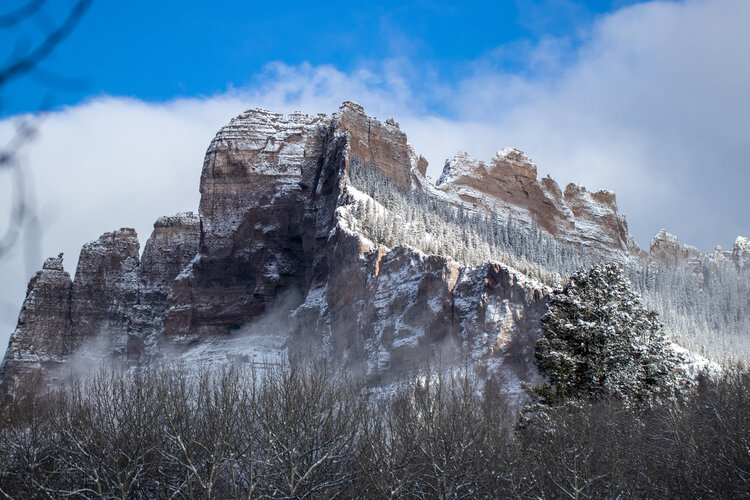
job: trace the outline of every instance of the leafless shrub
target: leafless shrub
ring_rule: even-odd
[[[446,373],[432,372],[387,394],[369,389],[325,363],[295,363],[258,373],[238,367],[195,370],[177,367],[102,373],[45,396],[24,399],[3,408],[0,418],[0,496],[11,498],[500,498],[619,498],[636,497],[718,498],[746,496],[750,479],[750,407],[750,374],[742,369],[730,369],[718,380],[704,380],[682,401],[665,403],[639,414],[608,400],[551,408],[545,418],[519,429],[512,424],[518,417],[492,383],[479,388],[470,372]]]

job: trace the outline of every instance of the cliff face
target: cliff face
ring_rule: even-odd
[[[161,217],[155,222],[153,232],[145,246],[138,270],[138,302],[133,308],[128,327],[128,341],[126,347],[127,360],[144,362],[159,354],[159,337],[164,328],[164,320],[170,294],[176,278],[192,261],[198,251],[200,236],[200,218],[194,213],[183,213],[170,217]]]
[[[408,370],[438,362],[467,363],[480,374],[501,376],[510,392],[520,392],[519,381],[531,381],[537,377],[533,351],[538,332],[538,322],[545,309],[546,290],[523,276],[498,264],[488,264],[472,268],[460,266],[450,258],[424,254],[406,247],[389,248],[373,244],[340,224],[331,235],[326,251],[331,264],[327,277],[312,285],[304,301],[292,314],[291,334],[297,350],[319,350],[349,367],[386,383]]]
[[[209,147],[201,176],[201,199],[199,212],[202,223],[199,255],[175,285],[165,321],[167,337],[173,342],[189,343],[204,335],[213,335],[238,328],[270,307],[278,296],[286,292],[302,293],[318,243],[330,226],[338,192],[337,167],[343,160],[341,153],[344,142],[331,137],[332,131],[324,116],[291,115],[287,117],[263,111],[250,111],[236,118],[219,132]]]
[[[56,370],[70,355],[73,345],[70,335],[71,311],[71,294],[72,282],[70,276],[63,268],[63,254],[55,258],[50,258],[45,261],[43,268],[32,277],[28,285],[27,294],[20,313],[17,327],[11,337],[0,371],[3,393],[13,391],[23,383],[29,386],[34,386],[42,376],[43,372],[49,373]]]
[[[146,360],[155,354],[167,295],[176,276],[196,253],[199,234],[199,220],[194,214],[180,214],[174,217],[163,217],[158,220],[140,262],[138,240],[134,230],[126,228],[102,235],[99,239],[82,246],[74,281],[63,268],[62,255],[49,259],[30,282],[16,329],[13,334],[0,371],[0,387],[4,395],[12,394],[18,389],[30,389],[53,380],[64,381],[72,375],[90,370],[103,363],[126,364]],[[143,356],[147,346],[151,347],[150,356]]]
[[[159,358],[196,362],[274,362],[285,355],[319,353],[384,383],[428,362],[468,363],[479,375],[501,377],[510,392],[520,392],[520,382],[537,378],[533,350],[549,288],[497,262],[466,268],[449,257],[426,254],[406,246],[387,247],[367,238],[346,220],[362,195],[350,183],[350,169],[354,162],[381,175],[399,189],[452,209],[503,215],[529,229],[537,228],[559,241],[623,260],[645,258],[632,240],[611,192],[590,192],[571,184],[563,192],[551,178],[536,180],[536,166],[521,152],[511,148],[500,151],[487,165],[461,153],[448,163],[435,187],[425,179],[427,161],[416,155],[396,123],[368,118],[360,106],[346,102],[334,115],[277,114],[262,110],[248,110],[220,130],[208,148],[201,175],[199,212],[159,218],[141,256],[135,231],[122,228],[83,246],[74,281],[62,268],[62,256],[48,261],[32,280],[0,374],[4,393],[12,393],[35,378],[50,381],[84,361],[88,368],[102,362],[140,365]],[[653,248],[655,258],[674,253],[668,241]],[[746,241],[733,251],[742,257],[747,251]],[[379,200],[362,200],[376,206]]]
[[[527,228],[537,227],[553,236],[560,241],[579,246],[590,247],[605,255],[637,253],[638,247],[628,232],[626,220],[618,211],[614,193],[607,191],[588,192],[584,187],[569,183],[563,192],[555,181],[548,177],[538,180],[536,165],[522,152],[514,148],[506,148],[497,152],[489,163],[481,162],[464,153],[460,153],[446,163],[442,174],[437,183],[437,188],[448,196],[467,202],[488,212],[500,213],[504,217],[510,216]]]
[[[131,229],[122,229],[103,235],[96,241],[85,244],[82,248],[71,293],[71,319],[70,334],[73,351],[81,348],[99,350],[99,344],[107,346],[113,356],[121,356],[125,353],[130,315],[138,300],[139,243],[135,231]]]
[[[737,238],[731,250],[725,252],[718,246],[714,252],[708,253],[700,252],[697,248],[681,243],[677,237],[662,229],[650,242],[649,256],[654,263],[673,267],[680,266],[697,270],[703,266],[715,267],[721,264],[731,263],[739,270],[745,270],[750,264],[750,241],[746,238],[741,236]]]

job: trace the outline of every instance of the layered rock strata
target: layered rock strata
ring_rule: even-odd
[[[403,133],[394,122],[383,124],[366,116],[359,105],[346,102],[334,116],[294,114],[287,116],[260,110],[250,111],[236,118],[219,132],[209,147],[201,178],[200,216],[203,226],[199,255],[189,270],[176,282],[166,319],[166,336],[173,343],[189,344],[206,335],[225,334],[241,327],[274,306],[280,300],[296,305],[302,301],[312,283],[327,280],[329,263],[325,250],[331,232],[336,226],[335,210],[343,191],[350,161],[363,158],[404,189],[408,189],[425,161],[414,157]]]
[[[124,228],[113,232],[106,233],[97,240],[84,245],[81,251],[71,293],[71,319],[70,334],[73,350],[82,349],[99,352],[102,346],[112,350],[112,356],[122,356],[125,352],[129,322],[132,311],[138,301],[138,290],[139,244],[135,230],[128,228]]]

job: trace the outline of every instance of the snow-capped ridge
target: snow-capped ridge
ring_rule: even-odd
[[[585,187],[570,183],[563,191],[555,180],[548,176],[537,179],[537,168],[533,161],[520,150],[509,147],[497,152],[489,163],[479,161],[467,153],[460,152],[446,162],[443,172],[435,185],[436,192],[447,201],[473,211],[479,211],[518,221],[530,231],[540,229],[559,241],[574,245],[592,248],[601,253],[610,255],[613,260],[622,260],[624,256],[638,253],[638,248],[628,231],[625,217],[619,214],[614,193],[607,190],[588,192]]]
[[[715,265],[720,262],[731,261],[740,268],[744,268],[750,264],[750,241],[741,235],[737,237],[731,250],[725,251],[719,246],[712,252],[703,253],[698,248],[680,242],[678,238],[662,228],[651,241],[649,252],[650,257],[658,262],[675,265],[686,264],[697,266],[703,263]]]

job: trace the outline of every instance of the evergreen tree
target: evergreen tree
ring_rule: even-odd
[[[549,403],[572,399],[590,399],[613,398],[623,401],[627,406],[648,404],[655,396],[672,394],[676,386],[676,371],[678,359],[661,329],[656,313],[646,309],[619,267],[613,264],[604,264],[574,273],[564,287],[554,292],[542,321],[543,336],[537,341],[536,357],[540,372],[548,378],[548,382],[533,391]]]

